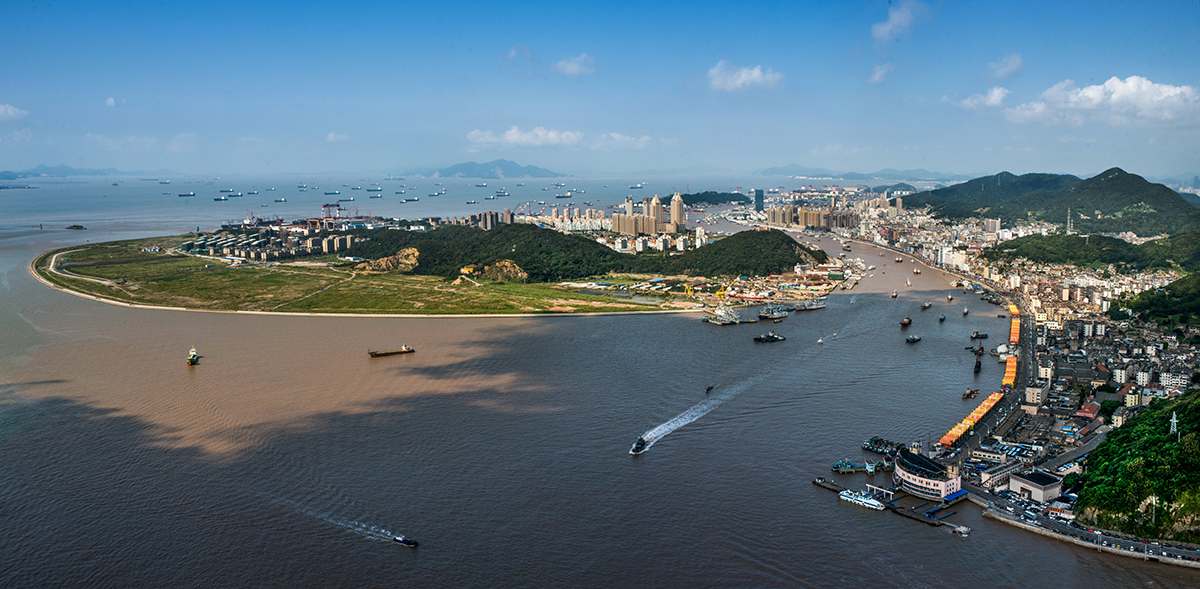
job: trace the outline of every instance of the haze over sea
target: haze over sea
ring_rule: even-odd
[[[191,586],[642,587],[1194,587],[1198,576],[1190,570],[1099,554],[983,519],[977,506],[961,503],[952,519],[974,529],[968,538],[852,505],[809,483],[839,458],[861,459],[860,443],[874,434],[902,442],[939,436],[979,402],[960,400],[963,388],[995,389],[1003,366],[987,361],[977,377],[964,347],[972,330],[1005,333],[1008,321],[975,296],[945,300],[952,277],[930,270],[918,276],[875,249],[856,245],[852,254],[880,267],[857,288],[832,295],[825,310],[796,314],[775,326],[788,341],[756,346],[751,338],[766,326],[714,327],[691,315],[469,319],[279,317],[156,311],[111,306],[51,290],[28,276],[27,264],[42,251],[74,244],[207,229],[250,212],[292,219],[318,213],[324,190],[369,183],[349,178],[220,182],[208,186],[107,179],[40,182],[41,189],[0,191],[0,454],[0,586],[175,587]],[[399,204],[395,180],[384,184],[383,200],[354,190],[360,212],[400,217],[453,216],[553,197],[542,180],[513,181],[417,180],[419,203]],[[627,454],[635,437],[704,401],[708,384],[723,403],[659,440],[641,457]],[[618,202],[639,179],[563,181],[600,207]],[[417,348],[417,354],[372,360],[363,352],[403,344]],[[923,342],[906,346],[897,321],[907,313]],[[260,192],[231,203],[211,200],[224,187]],[[475,207],[463,204],[504,186],[513,195]],[[404,549],[389,540],[400,533],[421,541],[419,551]],[[203,357],[191,370],[182,360],[193,345]],[[857,474],[838,481],[859,488],[871,479]],[[449,194],[428,199],[434,182],[444,182]],[[643,190],[645,196],[673,191],[656,183]],[[298,182],[322,187],[300,194]]]

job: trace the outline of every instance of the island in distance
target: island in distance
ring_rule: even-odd
[[[502,159],[498,159],[487,163],[466,162],[439,169],[424,169],[408,171],[405,175],[439,178],[469,178],[492,179],[517,178],[560,178],[568,176],[532,165],[522,166],[513,161]]]

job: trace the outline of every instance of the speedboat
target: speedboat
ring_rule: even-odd
[[[417,541],[406,538],[404,535],[400,535],[393,538],[394,541],[400,544],[414,549],[419,546],[419,542]]]
[[[638,437],[633,446],[631,447],[630,454],[635,455],[643,453],[647,449],[647,444],[646,440],[642,437]]]
[[[819,344],[823,344],[823,338],[819,338],[816,343]]]

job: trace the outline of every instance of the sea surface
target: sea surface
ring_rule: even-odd
[[[376,587],[1196,587],[1196,571],[1095,553],[981,518],[979,507],[961,503],[949,520],[973,528],[968,538],[837,500],[835,494],[810,484],[840,458],[869,459],[858,447],[873,434],[900,441],[935,440],[979,403],[960,399],[964,388],[995,389],[1004,367],[986,356],[981,375],[973,375],[968,336],[973,329],[993,333],[993,348],[1008,330],[1003,310],[958,291],[947,303],[950,278],[859,246],[851,254],[880,267],[861,286],[830,296],[827,309],[792,315],[781,323],[715,327],[692,315],[470,319],[279,317],[156,311],[111,306],[50,290],[28,276],[27,264],[43,251],[75,244],[208,229],[255,206],[288,219],[313,214],[325,196],[296,190],[298,182],[332,187],[370,185],[351,179],[249,181],[162,185],[131,179],[39,182],[36,190],[0,190],[0,352],[0,587]],[[457,203],[405,215],[388,188],[379,211],[394,216],[462,215]],[[211,201],[221,187],[261,191],[237,204]],[[365,351],[402,345],[415,346],[416,354],[369,360]],[[637,436],[655,428],[660,437],[639,457],[627,452]],[[770,328],[786,335],[784,343],[754,344],[753,336]],[[628,179],[616,181],[606,203],[624,199]],[[401,533],[422,542],[414,551],[390,541]],[[846,486],[862,487],[870,476],[833,477]],[[189,369],[183,358],[194,345],[203,358]],[[275,207],[272,184],[289,200]],[[905,345],[905,333],[920,333],[921,343]],[[422,205],[434,181],[420,181]],[[907,313],[914,324],[903,333],[898,322]],[[531,192],[550,182],[525,180]]]

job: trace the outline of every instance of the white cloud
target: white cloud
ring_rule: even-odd
[[[653,138],[647,135],[640,137],[634,137],[615,132],[600,136],[593,144],[591,148],[609,151],[616,149],[645,149],[653,142]]]
[[[731,66],[725,60],[721,60],[712,68],[708,72],[709,83],[711,89],[729,92],[755,86],[774,87],[784,76],[780,73],[774,72],[769,68],[764,72],[761,65],[752,68]]]
[[[0,104],[0,122],[16,121],[23,118],[29,114],[29,112],[8,104]]]
[[[887,42],[905,34],[927,10],[927,6],[918,0],[901,0],[888,8],[888,19],[883,22],[873,24],[871,28],[872,36],[879,42]]]
[[[116,102],[114,97],[109,97],[105,102],[105,106],[110,107],[114,107],[116,106]]]
[[[1038,100],[1022,104],[1005,110],[1006,118],[1012,122],[1048,125],[1079,125],[1090,119],[1113,125],[1142,124],[1200,124],[1200,91],[1191,86],[1177,86],[1155,83],[1143,77],[1131,76],[1123,80],[1114,76],[1102,84],[1078,88],[1073,80],[1066,80],[1044,91]]]
[[[86,133],[85,138],[104,149],[110,151],[146,151],[155,150],[158,145],[158,139],[154,136],[140,136],[130,135],[118,138],[111,138],[100,134],[92,133]]]
[[[880,83],[884,81],[887,74],[895,68],[891,63],[886,63],[884,64],[875,66],[873,75],[868,79],[869,83]]]
[[[23,129],[6,135],[0,138],[0,142],[7,142],[17,144],[27,144],[32,142],[34,135],[30,129]]]
[[[1020,72],[1024,66],[1024,62],[1019,54],[1013,53],[1005,56],[999,60],[988,64],[992,77],[998,80],[1004,80]]]
[[[534,56],[527,45],[513,45],[508,51],[506,56],[502,61],[502,69],[507,72],[522,77],[528,77],[536,75],[542,71],[542,66],[538,59]]]
[[[167,152],[176,153],[189,150],[194,146],[196,137],[193,132],[177,134],[171,141],[167,143],[165,148]]]
[[[330,132],[326,137],[326,142],[338,142],[347,141],[349,138],[348,134],[339,134],[334,132]]]
[[[596,71],[594,59],[587,55],[587,53],[583,53],[577,57],[571,57],[565,58],[555,63],[552,67],[555,71],[565,75],[571,76],[590,75]]]
[[[498,137],[490,131],[482,131],[477,129],[469,133],[467,137],[470,142],[481,144],[499,144],[509,146],[534,146],[557,145],[570,146],[578,144],[585,134],[579,132],[561,131],[538,126],[529,131],[523,131],[515,125]]]
[[[974,109],[982,107],[999,107],[1003,105],[1003,100],[1011,91],[999,86],[991,88],[985,95],[977,94],[968,97],[957,105],[964,109]]]

